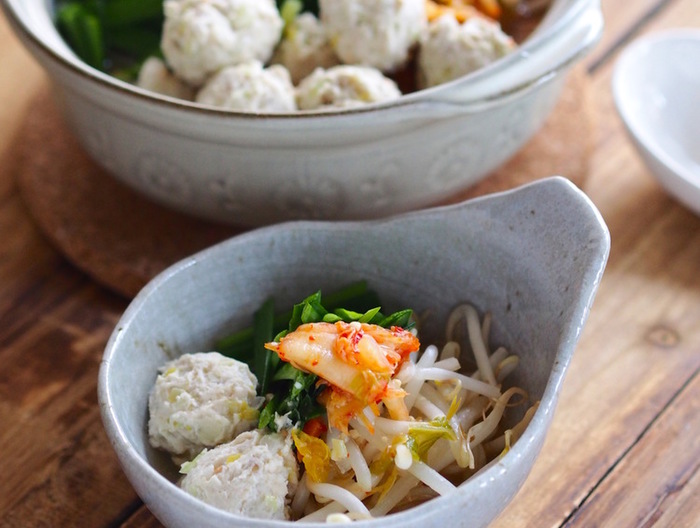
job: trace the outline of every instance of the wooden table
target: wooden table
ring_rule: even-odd
[[[550,436],[526,485],[495,523],[495,527],[700,527],[700,247],[700,219],[671,199],[654,180],[628,142],[614,109],[610,89],[611,72],[619,50],[642,34],[670,27],[700,26],[699,0],[603,0],[607,26],[602,41],[586,60],[597,117],[592,172],[584,188],[601,211],[612,233],[612,249],[607,271],[563,389]],[[104,345],[127,301],[99,287],[52,249],[35,226],[19,196],[13,175],[7,168],[9,150],[33,99],[45,82],[44,74],[20,45],[0,15],[0,370],[0,525],[15,527],[155,527],[160,525],[139,500],[120,469],[102,428],[96,397],[97,374]]]

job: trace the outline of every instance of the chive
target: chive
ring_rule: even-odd
[[[225,355],[230,355],[238,353],[240,351],[250,347],[249,346],[252,341],[253,333],[253,328],[250,327],[220,339],[215,345],[216,350]]]
[[[98,16],[74,1],[61,7],[57,15],[57,24],[60,30],[75,52],[81,59],[91,66],[100,69],[104,67],[105,54],[102,27]]]
[[[359,317],[358,321],[361,323],[372,323],[377,316],[382,317],[380,311],[380,307],[378,306],[374,308],[367,311]]]
[[[260,385],[259,394],[266,394],[273,373],[279,361],[279,357],[274,353],[263,346],[272,340],[273,334],[273,321],[274,307],[273,300],[269,298],[254,315],[253,360],[253,369]]]
[[[274,340],[279,341],[288,331],[292,331],[305,322],[313,322],[322,321],[332,323],[342,320],[348,322],[352,321],[376,311],[367,321],[363,318],[361,322],[366,322],[384,327],[397,326],[408,328],[412,310],[403,310],[385,317],[379,310],[380,301],[376,293],[367,289],[366,281],[358,281],[324,297],[322,301],[320,292],[316,292],[299,303],[291,310],[275,316],[273,324]],[[249,327],[221,339],[215,344],[215,349],[221,353],[236,359],[250,357],[253,340],[253,328]],[[361,317],[352,317],[348,314],[355,312]],[[339,317],[338,313],[344,314]]]
[[[405,309],[394,313],[386,317],[380,322],[378,324],[383,327],[388,328],[395,326],[405,328],[409,327],[410,320],[412,313],[412,309]]]
[[[110,31],[106,36],[108,46],[112,51],[126,54],[136,59],[141,62],[149,56],[158,56],[161,54],[160,47],[160,35],[146,28],[140,27],[133,27]]]
[[[302,324],[317,322],[321,321],[328,312],[322,305],[320,301],[320,293],[319,291],[318,298],[303,304],[300,318]],[[290,326],[290,331],[294,330]]]
[[[315,292],[296,304],[290,312],[274,318],[274,307],[270,298],[254,313],[254,326],[223,339],[229,350],[234,349],[239,356],[248,358],[248,363],[259,382],[258,394],[265,395],[269,392],[273,395],[261,412],[257,427],[276,431],[275,416],[285,416],[300,428],[310,419],[327,414],[326,410],[316,399],[328,386],[319,380],[317,375],[299,370],[290,363],[282,362],[277,355],[264,348],[264,344],[272,340],[272,332],[278,331],[274,341],[280,341],[282,337],[303,324],[321,321],[333,322],[341,320],[348,322],[356,321],[386,326],[408,326],[412,310],[404,310],[385,316],[381,313],[376,293],[367,290],[365,282],[352,284],[322,300],[320,291]],[[353,308],[335,307],[332,313],[326,309],[335,303],[352,304]],[[282,316],[289,319],[286,329],[279,320]],[[246,350],[253,350],[252,357],[246,355]],[[373,306],[367,307],[369,301],[376,301]],[[218,347],[220,353],[225,349]]]
[[[277,369],[271,381],[277,381],[288,380],[295,381],[298,371],[291,363],[285,362]]]
[[[145,22],[155,20],[163,21],[163,0],[109,0],[104,3],[104,14],[105,26],[109,28],[128,27]]]
[[[378,297],[375,293],[368,290],[366,281],[358,281],[324,297],[323,307],[329,311],[342,307],[359,311],[364,311],[380,304]],[[253,333],[253,328],[249,327],[222,338],[215,343],[215,349],[221,353],[228,356],[244,355],[248,349],[252,347]],[[290,327],[294,320],[294,329],[299,326],[304,302],[295,305],[293,310],[284,312],[274,317],[273,331],[278,333]],[[307,298],[312,298],[318,295],[320,300],[320,296],[318,292]]]
[[[341,320],[347,322],[357,321],[364,314],[343,308],[339,308],[335,310],[334,309],[333,314]],[[331,322],[328,320],[331,318],[326,318],[327,322]]]
[[[253,347],[251,346],[241,346],[237,347],[232,347],[223,352],[220,350],[218,350],[221,354],[236,360],[240,361],[249,365],[253,365],[254,357],[255,357]]]
[[[284,391],[287,395],[282,399],[277,407],[276,412],[281,415],[290,413],[290,419],[294,423],[299,423],[301,427],[308,419],[325,413],[325,409],[316,402],[316,398],[326,386],[317,387],[315,386],[318,376],[295,369],[294,372],[288,370],[288,374],[291,378],[291,386],[287,383],[287,387]]]
[[[265,406],[261,412],[259,416],[258,426],[261,430],[267,427],[273,431],[276,431],[276,426],[274,421],[277,410],[279,406],[279,400],[278,396],[274,396]]]

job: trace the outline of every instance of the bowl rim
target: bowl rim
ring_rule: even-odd
[[[521,458],[530,455],[536,457],[541,446],[536,445],[551,421],[561,386],[605,269],[610,249],[610,233],[601,214],[587,195],[566,178],[555,175],[506,191],[471,199],[460,203],[401,214],[378,220],[345,221],[333,223],[318,221],[301,220],[253,229],[207,248],[170,266],[155,277],[136,295],[118,321],[106,345],[98,374],[98,399],[104,428],[123,468],[134,467],[147,482],[144,486],[155,489],[214,519],[234,525],[282,528],[292,526],[311,528],[318,523],[301,523],[297,521],[273,521],[250,518],[220,510],[191,496],[166,478],[143,458],[130,443],[123,427],[114,414],[110,388],[110,369],[113,357],[124,334],[123,330],[137,317],[143,303],[175,275],[192,266],[200,260],[230,244],[239,244],[270,231],[299,226],[313,229],[342,228],[349,225],[368,227],[398,222],[407,217],[418,217],[459,211],[481,202],[497,202],[522,192],[535,192],[544,187],[557,188],[571,203],[579,206],[587,218],[594,250],[590,258],[590,265],[581,274],[583,287],[572,313],[571,320],[565,325],[539,405],[530,423],[520,438],[503,457],[494,461],[463,483],[472,489],[485,486],[497,473],[504,474]],[[451,499],[450,495],[438,497],[407,510],[386,517],[354,522],[356,526],[368,528],[380,526],[382,522],[398,527],[408,518],[427,517],[446,505]]]
[[[329,110],[263,113],[236,111],[208,106],[171,97],[143,89],[93,68],[74,55],[70,58],[48,46],[37,33],[16,10],[13,3],[27,0],[1,0],[0,4],[14,30],[30,43],[35,51],[56,65],[74,75],[124,96],[201,116],[208,116],[226,119],[259,120],[288,120],[292,119],[323,120],[347,116],[355,116],[425,103],[433,102],[430,98],[451,90],[459,89],[508,70],[511,65],[531,58],[554,41],[588,10],[594,7],[600,12],[599,0],[567,0],[571,2],[562,16],[553,21],[546,31],[539,31],[542,22],[524,42],[513,52],[494,62],[467,75],[436,86],[403,95],[395,100],[336,110]],[[546,71],[530,76],[516,85],[475,101],[476,104],[494,102],[537,86],[546,82],[584,55],[597,42],[603,27],[597,29],[595,34],[571,53],[563,57]],[[49,9],[49,0],[42,3]],[[547,19],[546,13],[542,21]]]
[[[614,102],[623,123],[629,134],[649,156],[665,167],[669,174],[665,175],[659,175],[655,173],[660,180],[667,182],[676,180],[695,190],[700,191],[700,182],[685,165],[681,164],[660,145],[656,138],[656,134],[644,127],[630,106],[632,99],[639,99],[634,94],[640,88],[631,86],[627,79],[630,71],[638,71],[641,65],[646,64],[645,57],[657,46],[672,42],[693,42],[700,52],[700,29],[694,28],[679,28],[657,31],[641,37],[630,44],[621,54],[615,65],[612,80],[612,89]]]

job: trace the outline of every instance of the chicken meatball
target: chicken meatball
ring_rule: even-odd
[[[195,86],[199,86],[212,74],[224,67],[253,60],[268,61],[280,39],[283,23],[274,0],[166,0],[164,7],[165,20],[162,33],[161,48],[167,63],[180,78]]]
[[[300,110],[306,110],[328,108],[346,108],[376,102],[381,102],[395,99],[401,96],[401,92],[394,81],[386,77],[377,69],[363,66],[339,65],[326,70],[319,68],[301,82],[297,88],[297,104]]]
[[[372,66],[386,72],[394,71],[402,66],[407,60],[412,47],[417,44],[427,24],[425,0],[319,0],[320,16],[334,50],[343,63]]]
[[[185,491],[211,505],[230,512],[256,518],[285,520],[290,518],[289,501],[298,483],[298,466],[292,448],[291,436],[287,434],[264,434],[259,429],[241,434],[232,441],[210,450],[205,450],[191,462],[183,464],[181,472],[186,474],[179,484]]]
[[[340,63],[327,38],[325,31],[318,18],[308,12],[299,15],[288,28],[273,57],[272,62],[284,65],[290,73],[293,83],[297,84],[314,71],[317,67],[329,68]]]
[[[149,441],[153,447],[164,449],[178,458],[190,459],[206,447],[210,447],[229,441],[242,432],[252,429],[257,423],[258,411],[263,399],[256,396],[257,379],[245,364],[215,352],[187,354],[162,366],[149,397],[149,421],[148,425]]]
[[[136,83],[140,87],[150,91],[176,98],[190,101],[194,99],[194,89],[175,76],[172,72],[169,71],[165,63],[160,59],[156,57],[149,57],[141,66]]]
[[[419,85],[425,88],[444,83],[472,72],[489,64],[511,52],[515,47],[514,41],[502,31],[499,24],[482,17],[473,17],[460,24],[453,14],[446,14],[432,22],[422,42],[419,54]]]
[[[231,110],[274,113],[296,111],[295,92],[288,71],[282,65],[274,65],[264,69],[262,63],[254,61],[225,68],[211,78],[197,94],[196,99],[198,103],[215,106]]]

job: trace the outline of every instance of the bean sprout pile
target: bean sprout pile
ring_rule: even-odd
[[[328,477],[317,482],[309,471],[304,473],[292,501],[292,517],[302,521],[327,521],[346,517],[357,520],[382,516],[420,503],[439,495],[450,495],[460,483],[503,456],[523,432],[537,408],[536,404],[529,407],[522,418],[514,427],[504,430],[501,425],[506,409],[527,402],[527,393],[517,386],[502,390],[501,386],[520,361],[503,346],[491,352],[489,346],[490,314],[480,321],[477,310],[466,303],[452,311],[446,326],[446,344],[440,349],[434,345],[427,346],[420,356],[405,362],[395,377],[406,392],[404,402],[411,416],[406,420],[396,420],[387,416],[386,409],[365,408],[361,416],[351,419],[347,436],[330,427],[324,439],[331,459]],[[477,367],[471,375],[464,375],[460,359],[470,348]],[[459,337],[459,326],[467,324],[466,344]]]
[[[362,282],[321,301],[320,291],[306,298],[289,313],[275,315],[271,298],[254,315],[254,325],[220,341],[217,352],[186,354],[162,366],[149,399],[149,440],[152,446],[169,452],[183,475],[178,484],[190,494],[220,509],[251,517],[316,522],[344,522],[381,517],[454,492],[460,484],[500,459],[522,435],[537,407],[522,387],[506,385],[507,378],[518,368],[519,358],[504,347],[490,345],[491,314],[480,317],[476,307],[465,303],[452,310],[446,323],[444,345],[421,347],[418,337],[421,321],[410,309],[382,315],[376,297]],[[362,313],[338,305],[354,301],[363,303]]]

